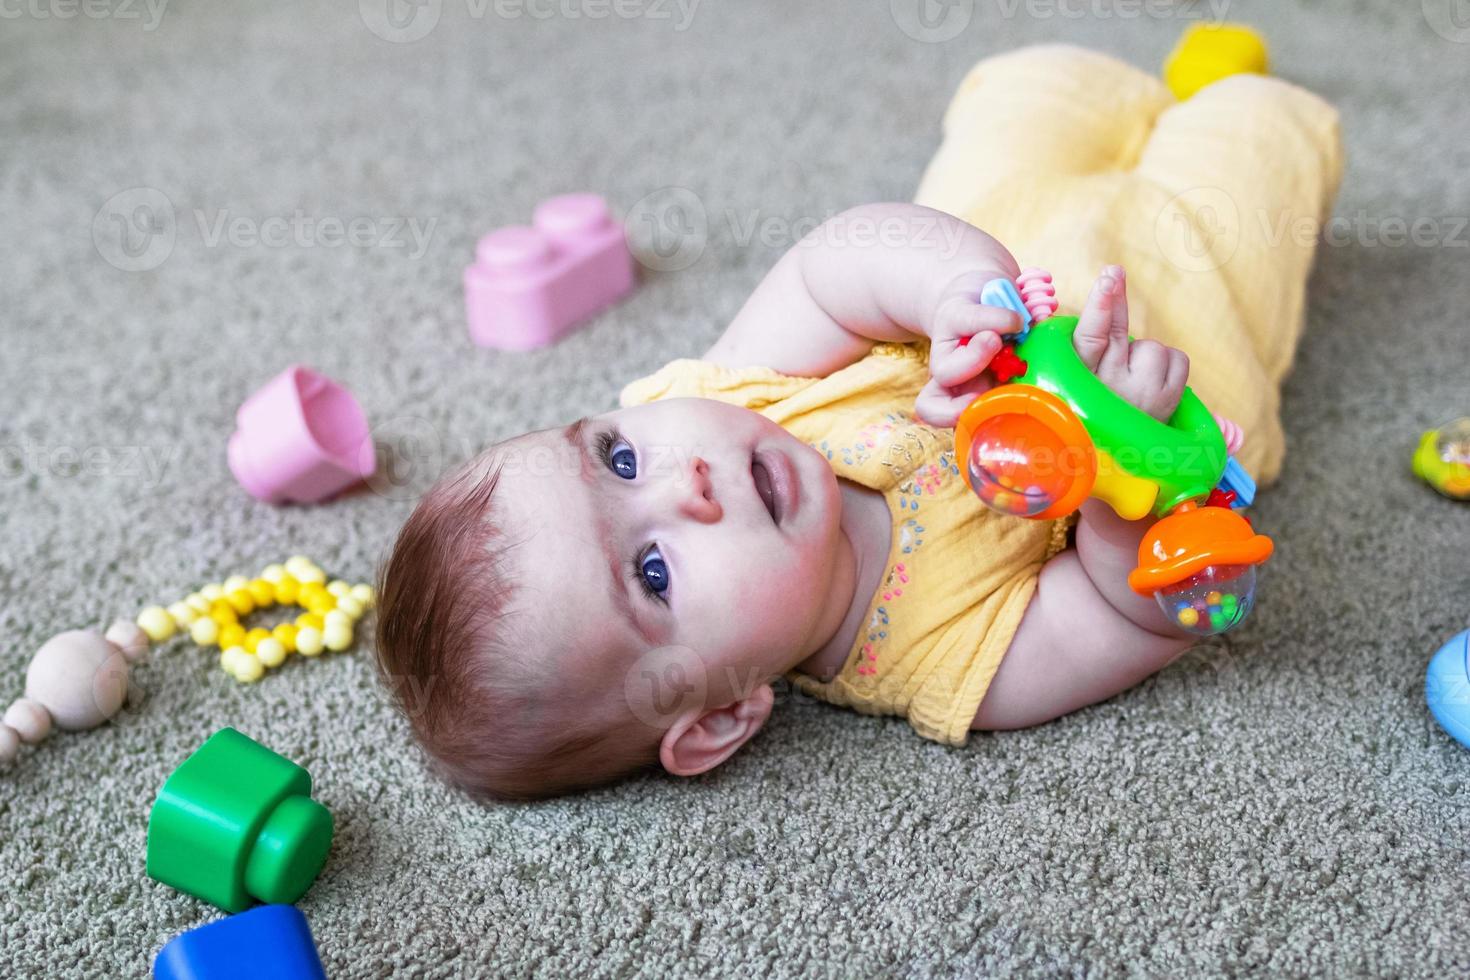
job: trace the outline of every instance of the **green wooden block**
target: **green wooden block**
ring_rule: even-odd
[[[306,892],[324,864],[332,840],[333,818],[326,808],[310,798],[312,783],[307,771],[232,728],[222,728],[180,765],[162,786],[151,811],[148,825],[146,870],[150,877],[237,914],[255,902],[291,904]]]

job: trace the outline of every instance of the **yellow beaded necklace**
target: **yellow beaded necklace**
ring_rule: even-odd
[[[281,666],[292,653],[314,658],[325,650],[342,652],[353,644],[355,624],[375,602],[374,588],[367,584],[352,585],[342,580],[328,582],[322,569],[305,556],[294,556],[284,563],[268,565],[254,580],[238,575],[206,586],[169,606],[153,605],[142,610],[135,621],[151,642],[160,643],[183,631],[200,647],[220,647],[220,665],[237,680],[250,684],[262,678],[267,669]],[[261,627],[247,629],[240,620],[254,612],[278,605],[297,605],[305,611],[292,622],[283,622],[269,630]]]

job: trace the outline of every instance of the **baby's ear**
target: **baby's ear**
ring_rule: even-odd
[[[684,715],[665,733],[660,746],[660,761],[665,770],[674,775],[691,776],[710,771],[730,757],[762,728],[771,713],[775,694],[770,684],[763,684],[744,698],[720,708],[694,710]]]

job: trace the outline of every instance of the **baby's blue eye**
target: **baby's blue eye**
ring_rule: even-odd
[[[624,443],[619,443],[609,452],[609,465],[617,475],[626,480],[633,480],[637,474],[636,455],[632,449]]]
[[[647,591],[654,595],[661,595],[669,588],[669,569],[655,546],[649,549],[641,558],[639,570],[641,579]]]
[[[623,480],[634,480],[637,475],[637,457],[632,447],[613,430],[606,430],[598,434],[596,441],[596,454],[605,465]]]

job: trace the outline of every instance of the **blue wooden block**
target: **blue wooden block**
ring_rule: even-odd
[[[306,918],[294,906],[277,904],[261,906],[197,928],[176,937],[163,947],[154,962],[153,973],[155,980],[248,980],[265,977],[275,980],[326,980]]]

